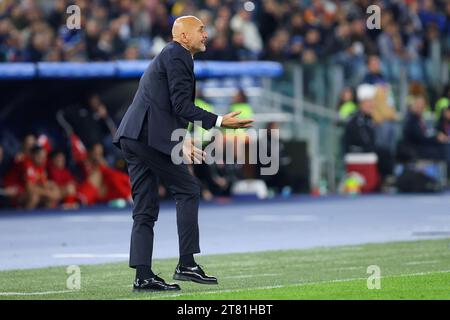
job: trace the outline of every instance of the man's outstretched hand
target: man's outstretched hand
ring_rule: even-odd
[[[221,127],[226,128],[234,129],[243,128],[247,128],[251,127],[254,120],[252,119],[239,119],[235,117],[241,113],[241,111],[236,111],[227,114],[223,116],[222,120]]]

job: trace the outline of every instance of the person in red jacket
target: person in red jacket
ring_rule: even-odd
[[[4,180],[4,184],[7,189],[12,190],[16,190],[14,194],[11,198],[11,203],[13,206],[17,206],[18,195],[22,194],[25,191],[24,186],[23,179],[25,167],[26,164],[31,162],[31,150],[33,146],[37,144],[36,137],[32,134],[26,134],[22,141],[22,147],[20,151],[15,155],[13,160],[10,166],[5,175]]]
[[[43,206],[47,208],[52,208],[57,205],[61,198],[61,193],[57,185],[53,182],[48,180],[46,169],[47,155],[46,150],[37,144],[30,149],[30,160],[25,160],[23,166],[23,170],[21,174],[21,181],[20,181],[23,192],[18,196],[17,201],[18,205],[27,209],[33,209],[40,206]]]
[[[63,208],[67,209],[74,208],[78,207],[77,191],[77,187],[76,180],[72,174],[66,166],[66,159],[65,154],[61,151],[55,151],[51,156],[51,160],[48,165],[48,176],[50,180],[56,183],[59,188],[61,193],[62,203]]]
[[[102,203],[117,199],[131,200],[131,186],[128,175],[108,166],[104,157],[104,150],[102,145],[98,143],[91,147],[87,158],[78,165],[80,165],[84,176],[84,180],[78,187],[78,195],[84,204],[89,204]]]

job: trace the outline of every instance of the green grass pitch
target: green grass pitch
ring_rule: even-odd
[[[205,266],[206,272],[218,276],[219,285],[211,286],[181,282],[182,291],[174,293],[131,293],[131,286],[134,279],[134,272],[124,263],[96,265],[81,265],[81,290],[67,290],[66,285],[66,267],[58,267],[0,272],[0,299],[450,299],[450,239],[421,241],[374,244],[310,249],[200,256],[197,259],[200,264]],[[154,271],[159,273],[165,279],[170,281],[176,264],[176,259],[163,259],[154,261]],[[381,288],[368,290],[367,285],[369,275],[366,268],[371,265],[377,265],[381,272]]]

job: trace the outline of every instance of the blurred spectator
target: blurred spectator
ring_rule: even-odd
[[[363,83],[371,84],[374,85],[381,84],[383,85],[387,83],[387,82],[384,76],[381,71],[381,63],[379,57],[375,55],[370,55],[367,59],[367,67],[368,71],[365,76],[362,82]]]
[[[318,29],[314,28],[310,28],[306,33],[304,42],[303,47],[304,47],[303,62],[307,64],[312,64],[318,61],[322,57],[323,49],[321,35]]]
[[[281,32],[277,32],[275,35],[271,36],[267,43],[266,47],[265,47],[261,56],[261,59],[264,60],[285,61],[288,57],[286,56],[287,48],[288,43],[286,42],[286,38],[282,36]]]
[[[11,186],[7,187],[4,184],[3,178],[6,171],[7,164],[5,162],[4,151],[2,146],[0,144],[0,207],[5,207],[9,204],[10,198],[16,197],[19,191],[19,188],[15,186]]]
[[[140,48],[136,45],[129,45],[126,49],[124,55],[124,59],[127,60],[138,60],[140,56],[139,49]]]
[[[108,164],[113,165],[118,151],[112,144],[112,138],[117,128],[115,123],[109,114],[106,106],[97,94],[93,94],[88,99],[86,107],[77,108],[73,106],[59,112],[59,115],[72,127],[68,130],[74,132],[79,137],[88,150],[96,144],[101,143],[106,150],[108,158]]]
[[[254,112],[252,106],[249,104],[248,99],[243,89],[241,87],[237,92],[233,98],[232,102],[229,109],[229,112],[241,112],[236,118],[248,119],[252,119],[254,116]],[[240,139],[245,139],[246,135],[246,129],[226,129],[226,133],[227,137],[230,136],[238,137]]]
[[[51,159],[48,165],[48,176],[51,181],[55,182],[58,187],[61,194],[62,203],[64,208],[77,208],[78,206],[76,184],[75,178],[66,166],[66,159],[65,154],[61,151],[57,151],[51,154]]]
[[[377,85],[374,100],[374,108],[371,115],[375,124],[376,144],[384,149],[390,150],[394,153],[396,141],[396,126],[395,122],[399,119],[393,100],[390,86],[384,85]]]
[[[211,200],[211,196],[226,197],[230,196],[231,187],[233,183],[243,178],[241,171],[243,165],[233,164],[224,164],[216,163],[209,165],[202,163],[193,167],[195,175],[200,181],[202,185],[202,196],[207,200]]]
[[[276,194],[282,194],[287,197],[292,191],[293,186],[295,178],[292,174],[288,172],[288,166],[292,161],[290,157],[287,153],[285,149],[284,143],[279,139],[279,124],[276,122],[269,122],[266,127],[268,136],[267,145],[267,156],[273,156],[270,154],[272,146],[273,139],[277,139],[277,143],[279,144],[279,165],[278,172],[273,175],[262,175],[258,174],[259,178],[263,180],[266,184],[268,188],[272,190]],[[268,165],[262,165],[260,162],[258,165],[259,169],[258,172],[261,172],[261,168],[268,167]]]
[[[429,120],[436,120],[439,118],[439,114],[435,113],[432,112],[430,103],[428,102],[430,101],[427,88],[424,83],[417,81],[411,81],[409,84],[409,89],[407,98],[406,98],[408,107],[410,105],[411,105],[417,96],[421,96],[425,99],[426,103],[426,108],[424,113],[423,116],[426,121]]]
[[[372,152],[377,154],[378,158],[378,167],[380,174],[384,177],[392,174],[393,166],[393,156],[389,150],[376,145],[375,128],[371,115],[374,108],[374,100],[376,93],[376,87],[372,85],[364,84],[358,87],[357,92],[359,107],[358,111],[353,115],[345,126],[344,141],[344,149],[346,153],[368,153]]]
[[[230,106],[230,112],[234,112],[238,111],[241,113],[237,116],[240,118],[252,118],[254,114],[253,108],[251,106],[248,101],[248,100],[247,96],[242,88],[240,88],[236,93],[234,97]]]
[[[446,108],[450,107],[450,84],[447,84],[444,88],[442,94],[438,100],[435,105],[435,117],[436,119],[440,119],[442,111]]]
[[[415,80],[430,81],[425,74],[425,63],[420,58],[431,58],[435,42],[441,42],[444,56],[450,53],[450,6],[446,0],[412,0],[404,3],[396,0],[376,1],[383,11],[380,31],[366,29],[366,9],[370,1],[282,1],[278,0],[256,1],[253,9],[248,3],[239,0],[173,1],[78,1],[82,14],[82,30],[68,30],[65,24],[66,14],[65,10],[72,2],[65,0],[56,0],[51,3],[44,1],[11,1],[4,5],[0,17],[0,60],[5,61],[71,61],[129,59],[148,58],[157,54],[171,38],[171,24],[177,16],[187,14],[199,16],[205,24],[210,38],[210,48],[214,47],[212,56],[220,59],[247,60],[247,54],[243,48],[251,52],[251,58],[275,59],[281,61],[301,58],[304,63],[312,64],[321,59],[332,58],[344,67],[345,76],[351,85],[361,79],[362,66],[364,57],[370,54],[380,54],[385,61],[388,80],[395,78],[400,67],[406,67],[409,77]],[[287,30],[288,38],[279,37],[279,30]],[[244,58],[241,54],[230,55],[236,49],[245,53]]]
[[[424,27],[427,27],[432,24],[436,25],[440,31],[443,31],[445,27],[445,15],[437,9],[433,0],[423,0],[422,4],[421,9],[419,12],[419,17]]]
[[[237,52],[232,48],[230,43],[226,35],[227,34],[218,34],[210,43],[206,52],[201,55],[202,59],[210,60],[225,61],[233,61],[238,60]]]
[[[274,31],[278,29],[281,24],[282,14],[280,7],[277,2],[278,1],[272,0],[268,0],[266,1],[262,1],[263,8],[258,20],[258,25],[260,32],[262,36],[263,43],[268,43],[268,39],[272,37]]]
[[[436,128],[438,132],[441,132],[450,137],[450,106],[445,108],[444,108],[441,110],[441,114],[438,120]]]
[[[37,143],[36,137],[32,134],[28,134],[23,138],[22,145],[22,149],[15,155],[4,176],[4,183],[6,187],[12,190],[17,190],[21,193],[24,189],[24,185],[23,178],[25,174],[25,168],[27,163],[31,162],[31,150]]]
[[[351,87],[347,87],[342,90],[338,104],[338,108],[339,116],[341,120],[345,120],[349,118],[353,113],[357,112],[358,108],[355,101],[354,92],[352,88]]]
[[[30,160],[31,156],[31,149],[37,144],[37,140],[35,136],[32,134],[27,134],[23,139],[22,146],[22,150],[16,154],[15,159],[16,162],[22,162],[20,161]]]
[[[253,60],[256,56],[256,54],[251,51],[247,48],[245,47],[243,34],[240,32],[234,32],[232,38],[232,47],[234,48],[235,52],[235,56],[236,60],[243,61]]]
[[[450,142],[449,144],[450,138],[450,106],[445,108],[441,109],[441,114],[438,120],[436,127],[437,132],[440,133],[445,134],[447,137],[447,142],[445,146],[445,156],[447,164],[447,176],[450,180]]]
[[[251,19],[251,13],[243,8],[241,8],[233,17],[230,24],[232,31],[242,33],[243,39],[243,44],[245,48],[256,54],[258,54],[262,49],[262,40],[257,27],[255,23]]]
[[[33,209],[42,206],[48,208],[55,208],[61,198],[61,194],[56,184],[48,179],[46,170],[47,154],[44,148],[36,145],[31,148],[30,155],[30,161],[25,161],[24,165],[24,169],[21,174],[20,189],[20,193],[17,197],[17,205],[26,209]]]
[[[444,143],[448,143],[449,139],[447,135],[442,132],[438,132],[436,135],[430,134],[424,122],[423,115],[426,108],[426,102],[424,96],[417,96],[413,98],[403,128],[403,138],[404,148],[408,148],[410,149],[409,153],[412,158],[439,160],[445,160],[445,150],[443,146]]]
[[[323,47],[323,51],[328,54],[335,54],[334,61],[343,66],[345,79],[349,79],[349,83],[358,83],[356,82],[362,78],[360,74],[363,69],[365,56],[364,55],[365,51],[363,41],[368,38],[359,33],[356,33],[356,36],[353,36],[351,27],[353,25],[349,23],[342,23],[329,33],[325,37]],[[360,27],[358,23],[354,23],[356,31],[355,32],[360,32]]]
[[[77,188],[78,196],[83,204],[90,204],[103,203],[117,199],[123,199],[130,202],[131,196],[131,187],[128,175],[112,168],[108,166],[104,157],[104,150],[102,144],[98,143],[90,147],[88,158],[79,163],[83,173],[82,182]]]

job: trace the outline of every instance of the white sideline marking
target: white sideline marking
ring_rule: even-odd
[[[97,215],[95,216],[75,216],[61,217],[61,220],[65,222],[131,222],[132,220],[129,216],[113,215]]]
[[[184,293],[176,294],[158,295],[149,298],[151,299],[157,299],[167,297],[190,296],[194,295],[203,294],[231,293],[232,292],[242,292],[254,290],[263,290],[279,288],[297,287],[301,286],[310,285],[331,283],[348,282],[358,280],[367,280],[367,277],[362,277],[358,278],[352,278],[332,280],[326,281],[310,282],[306,282],[288,285],[284,285],[266,286],[249,288],[241,289],[232,289],[211,291],[201,292],[194,292],[183,294]],[[387,276],[383,276],[380,278],[394,278],[401,277],[418,276],[431,274],[438,273],[450,273],[450,270],[444,270],[440,271],[421,272],[417,273],[405,274]]]
[[[319,219],[315,216],[311,215],[276,215],[274,214],[270,215],[266,215],[260,214],[262,215],[250,215],[243,218],[247,221],[265,222],[282,221],[291,221],[304,222],[315,221]]]
[[[432,264],[440,262],[440,260],[431,260],[427,261],[414,261],[404,263],[407,265],[413,265],[428,264]]]
[[[265,277],[278,276],[282,274],[278,273],[266,273],[268,274],[248,275],[240,275],[232,276],[222,277],[222,279],[239,279],[248,278],[261,277]]]
[[[126,253],[120,253],[100,254],[80,253],[69,253],[65,254],[64,253],[60,254],[53,254],[52,257],[57,259],[74,258],[84,258],[88,259],[97,258],[128,258],[130,254]]]
[[[62,290],[60,291],[53,291],[33,292],[0,292],[0,296],[27,296],[40,295],[59,294],[73,292],[78,291],[76,290]]]
[[[331,270],[362,270],[360,269],[365,270],[366,266],[351,266],[347,267],[335,267],[329,269]]]

